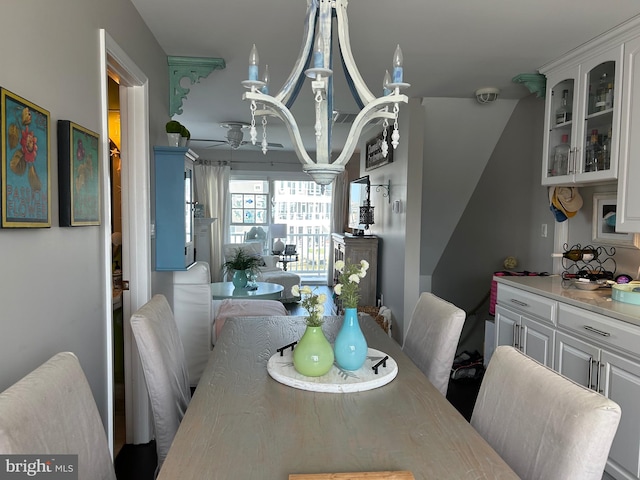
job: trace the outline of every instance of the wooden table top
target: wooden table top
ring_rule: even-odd
[[[499,456],[440,393],[371,317],[365,316],[359,320],[369,345],[392,356],[398,364],[398,376],[390,383],[377,389],[355,393],[324,393],[301,390],[281,384],[268,375],[267,362],[277,349],[300,338],[305,328],[304,317],[248,317],[228,320],[213,350],[207,366],[157,479],[252,479],[287,480],[290,474],[390,471],[411,471],[416,479],[513,479],[518,478]],[[331,342],[343,321],[340,317],[325,317],[324,331]]]

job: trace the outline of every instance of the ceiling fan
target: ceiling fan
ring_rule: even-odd
[[[256,142],[255,146],[249,141],[243,141],[244,134],[243,130],[249,129],[249,124],[244,122],[226,122],[221,124],[221,127],[225,128],[228,130],[224,139],[216,140],[218,139],[191,139],[195,142],[210,142],[215,144],[205,148],[214,148],[223,145],[227,145],[231,147],[234,151],[242,146],[248,145],[251,147],[261,148],[260,142]],[[283,148],[283,145],[279,143],[268,143],[268,148]]]

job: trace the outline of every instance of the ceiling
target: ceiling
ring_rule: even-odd
[[[404,59],[404,80],[412,85],[404,92],[410,97],[443,97],[474,98],[475,89],[489,86],[500,88],[500,99],[518,99],[530,94],[527,88],[511,80],[520,73],[535,73],[539,67],[630,18],[640,13],[640,3],[636,0],[617,0],[608,3],[601,0],[438,0],[404,0],[400,1],[350,0],[348,8],[351,48],[362,77],[374,94],[380,95],[385,69],[392,70],[392,57],[397,43],[402,47]],[[244,89],[240,82],[247,78],[248,58],[253,42],[259,51],[261,70],[268,63],[271,79],[271,94],[277,92],[288,76],[300,51],[307,2],[303,0],[241,0],[225,1],[199,0],[131,0],[167,55],[225,59],[226,69],[214,71],[193,86],[184,78],[181,84],[191,89],[182,106],[183,113],[174,117],[190,129],[193,139],[224,139],[227,131],[221,123],[250,121],[249,103],[242,100]],[[313,104],[310,84],[307,80],[291,110],[297,120],[309,151],[315,150],[313,131]],[[341,72],[334,72],[334,109],[342,113],[358,113]],[[292,149],[287,131],[278,119],[270,119],[268,126],[268,140]],[[203,158],[219,158],[219,151],[229,149],[227,145],[212,147],[212,143],[191,141],[191,147]],[[335,125],[333,135],[334,150],[339,149],[347,135],[348,125]],[[258,147],[240,146],[247,149]]]

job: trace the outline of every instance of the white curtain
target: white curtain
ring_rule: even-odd
[[[347,171],[342,171],[335,179],[333,184],[332,197],[331,232],[343,233],[345,221],[345,212],[347,211],[348,193],[348,188],[349,184]],[[331,250],[329,256],[327,275],[327,284],[331,286],[333,285],[333,250]]]
[[[211,226],[211,241],[210,262],[211,282],[217,282],[222,281],[222,273],[221,268],[223,260],[222,246],[226,237],[225,229],[227,224],[226,218],[229,184],[230,166],[210,165],[208,161],[201,161],[195,167],[195,176],[196,198],[198,202],[205,205],[205,216],[218,219]]]

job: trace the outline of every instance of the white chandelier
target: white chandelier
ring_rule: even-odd
[[[403,82],[403,60],[400,46],[396,48],[393,60],[393,76],[386,70],[383,82],[383,96],[377,99],[367,87],[356,66],[351,52],[346,11],[348,0],[307,0],[308,5],[302,46],[292,72],[277,95],[271,96],[268,92],[269,73],[267,65],[260,78],[258,53],[254,44],[250,54],[249,78],[241,83],[250,90],[243,95],[243,100],[250,100],[251,120],[250,134],[253,145],[257,142],[256,116],[261,117],[262,129],[262,152],[267,153],[266,129],[268,116],[278,117],[285,123],[304,172],[308,173],[318,185],[329,185],[337,175],[342,172],[356,147],[363,128],[370,122],[377,119],[383,119],[383,134],[382,153],[386,157],[388,151],[387,136],[389,120],[393,120],[392,145],[395,150],[399,142],[398,122],[399,102],[408,103],[408,97],[399,92],[410,85]],[[339,45],[346,76],[356,102],[361,108],[352,125],[343,150],[335,161],[331,162],[331,130],[333,114],[333,84],[331,80],[333,61],[332,34],[334,11]],[[289,109],[295,100],[301,85],[304,81],[304,75],[310,78],[315,101],[315,111],[316,161],[312,159],[305,149],[297,123]],[[313,66],[307,69],[310,62]]]

